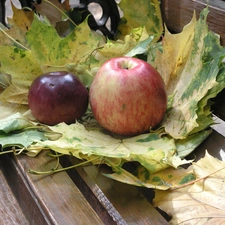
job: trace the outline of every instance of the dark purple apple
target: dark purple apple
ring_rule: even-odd
[[[64,123],[70,124],[74,122],[78,119],[82,117],[86,111],[88,106],[88,101],[89,95],[87,89],[75,75],[64,71],[59,71],[57,72],[52,72],[46,73],[36,78],[31,85],[28,94],[28,104],[31,111],[34,117],[40,122],[44,124],[51,125],[55,125],[61,122],[66,122]]]
[[[90,101],[90,105],[94,116],[101,126],[117,134],[130,136],[140,134],[148,131],[152,128],[154,128],[159,124],[163,117],[167,108],[167,95],[164,83],[159,73],[148,63],[140,59],[127,57],[122,57],[118,58],[113,58],[103,64],[94,78],[89,91]]]

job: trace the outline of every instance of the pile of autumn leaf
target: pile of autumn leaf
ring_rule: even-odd
[[[0,96],[0,142],[3,152],[13,147],[15,153],[25,152],[29,155],[36,155],[40,150],[51,149],[58,153],[71,155],[95,164],[104,163],[112,167],[114,173],[105,175],[116,180],[138,186],[158,189],[156,193],[155,204],[170,214],[177,216],[173,218],[175,224],[188,218],[179,213],[183,208],[170,205],[172,199],[185,200],[184,208],[189,200],[192,205],[197,204],[195,200],[200,201],[198,197],[208,201],[201,210],[198,204],[199,213],[205,214],[206,206],[219,190],[211,190],[213,181],[223,174],[219,171],[225,167],[224,163],[217,160],[207,154],[205,158],[194,164],[188,169],[173,169],[191,162],[183,158],[189,154],[210,135],[211,131],[210,127],[213,123],[209,100],[217,95],[225,86],[225,69],[223,61],[225,54],[225,49],[221,47],[218,35],[208,30],[207,21],[208,8],[202,11],[198,21],[194,15],[192,19],[179,34],[171,34],[166,28],[162,39],[163,28],[159,4],[157,0],[126,1],[122,0],[119,6],[124,13],[116,41],[108,40],[102,35],[90,29],[86,20],[76,27],[60,12],[59,18],[53,17],[53,11],[40,6],[38,15],[31,11],[24,11],[13,7],[13,19],[8,18],[9,29],[0,24],[0,86],[2,90]],[[27,104],[27,95],[30,84],[36,77],[45,72],[60,70],[66,70],[77,74],[85,85],[89,86],[99,67],[108,59],[123,55],[134,57],[142,56],[158,70],[162,76],[166,85],[169,98],[167,111],[159,129],[134,137],[122,139],[106,134],[97,124],[89,110],[81,123],[77,122],[68,126],[63,123],[50,127],[33,122]],[[133,161],[140,163],[135,174],[129,172],[124,169],[122,165]],[[220,199],[220,207],[211,206],[212,214],[221,215],[224,211],[224,193]],[[203,190],[206,186],[211,197],[205,197]],[[184,186],[188,182],[193,182],[194,186]],[[176,189],[170,193],[161,190]],[[211,176],[214,171],[218,172],[215,177]],[[221,183],[220,192],[225,191]],[[198,194],[196,198],[193,194],[202,193],[203,197]],[[195,210],[195,215],[200,215]],[[193,219],[194,215],[189,216]]]

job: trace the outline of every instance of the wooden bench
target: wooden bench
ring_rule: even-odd
[[[51,175],[33,175],[27,172],[29,168],[45,171],[50,169],[55,166],[55,161],[47,157],[43,153],[37,157],[33,158],[22,155],[16,157],[12,155],[4,155],[0,157],[0,185],[1,189],[0,196],[0,217],[1,224],[17,224],[24,225],[28,224],[39,225],[52,224],[56,225],[89,224],[105,224],[109,225],[114,224],[122,225],[127,224],[154,225],[161,224],[159,225],[168,224],[169,216],[153,207],[151,203],[154,196],[154,191],[146,188],[139,188],[114,181],[101,175],[100,170],[105,168],[91,165]],[[200,1],[182,0],[162,0],[162,11],[163,17],[170,30],[177,32],[181,30],[184,25],[189,22],[195,9],[198,14],[206,5]],[[222,119],[221,124],[215,127],[212,134],[197,148],[193,154],[197,156],[197,159],[203,157],[206,148],[211,155],[221,159],[219,152],[225,145],[225,137],[219,133],[221,127],[225,129],[225,125],[223,121],[225,118],[225,102],[223,99],[225,92],[222,92],[216,99],[216,104],[213,109],[216,116]],[[209,26],[214,31],[220,34],[222,43],[225,44],[225,9],[210,6]],[[60,163],[62,168],[78,161],[76,158],[63,157]]]

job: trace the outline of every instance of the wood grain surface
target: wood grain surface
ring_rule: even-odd
[[[193,0],[162,0],[161,5],[163,19],[165,23],[169,29],[176,32],[180,32],[187,23],[189,23],[193,15],[194,10],[195,11],[198,19],[200,13],[206,6],[207,8],[207,4],[202,2],[203,1]],[[208,16],[208,20],[209,28],[213,31],[221,36],[221,42],[224,46],[225,44],[225,9],[212,6],[208,5],[210,11]],[[225,6],[225,1],[224,4]]]
[[[76,177],[73,176],[73,171],[68,171],[71,177],[78,187],[82,188],[86,185],[90,188],[82,193],[87,197],[91,191],[97,199],[102,205],[117,224],[132,224],[147,225],[151,224],[156,225],[158,224],[163,225],[169,224],[162,216],[151,204],[151,200],[154,196],[153,190],[148,189],[148,194],[150,201],[142,194],[139,188],[110,179],[102,175],[102,172],[111,172],[111,170],[107,171],[107,167],[101,166],[99,167],[92,165],[88,166],[77,168],[77,171],[85,184],[81,183],[81,185],[77,184]],[[79,163],[77,159],[73,157],[68,160],[73,164]],[[64,161],[63,164],[64,166],[68,166],[71,164]],[[97,212],[98,214],[101,212]]]
[[[41,154],[37,157],[33,158],[22,155],[15,157],[11,155],[6,155],[0,158],[5,163],[4,173],[8,183],[24,215],[31,224],[38,225],[43,224],[66,225],[77,224],[81,225],[94,224],[104,224],[102,221],[81,193],[72,180],[71,180],[66,172],[62,172],[54,175],[35,175],[28,173],[28,169],[35,169],[41,171],[51,170],[55,165],[55,160],[51,160],[43,154]]]
[[[3,173],[2,169],[2,165],[1,163],[0,170],[0,185],[1,189],[0,194],[0,223],[3,224],[20,224],[27,225],[31,224],[29,222],[24,215],[22,210],[10,187]]]

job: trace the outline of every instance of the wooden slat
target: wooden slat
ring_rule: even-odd
[[[78,181],[77,178],[73,176],[73,171],[68,171],[68,172],[73,180],[79,187],[83,189],[84,196],[88,196],[90,191],[95,195],[98,200],[102,205],[109,213],[109,214],[116,223],[121,225],[125,224],[150,225],[158,225],[156,224],[165,225],[169,223],[165,220],[162,216],[152,205],[140,192],[138,188],[110,179],[106,177],[101,174],[101,168],[91,165],[89,166],[81,167],[76,169],[80,175],[83,181]],[[79,161],[75,158],[70,158],[70,162],[75,165]],[[84,186],[83,182],[88,185],[89,189],[85,191],[83,188]],[[153,190],[148,190],[148,195],[154,196]],[[66,166],[72,165],[64,160],[63,164]]]
[[[207,5],[201,1],[197,0],[166,0],[162,0],[161,6],[163,19],[165,23],[169,29],[176,32],[180,32],[187,23],[189,23],[193,15],[194,9],[196,12],[196,14],[198,18],[199,14]],[[225,9],[212,6],[209,5],[209,8],[210,12],[208,16],[208,20],[209,28],[221,36],[221,42],[224,46],[225,44]],[[225,1],[224,4],[225,6]]]
[[[0,205],[0,220],[1,224],[19,224],[28,225],[30,224],[24,215],[22,210],[16,199],[13,194],[4,175],[2,169],[2,165],[3,165],[0,161],[0,188],[1,186],[0,195],[0,200],[1,198]]]
[[[39,157],[32,158],[22,155],[15,157],[7,155],[2,157],[4,164],[4,172],[9,184],[16,199],[29,223],[36,224],[52,224],[56,225],[85,224],[103,224],[112,225],[116,224],[121,225],[131,224],[144,225],[163,225],[168,223],[141,193],[138,188],[109,179],[102,175],[98,167],[92,165],[76,169],[69,170],[68,173],[64,172],[52,175],[35,175],[27,173],[29,168],[41,171],[49,170],[55,166],[55,160],[51,160],[42,153]],[[64,157],[64,166],[72,165],[66,156]],[[73,163],[77,163],[77,158],[72,158]],[[148,190],[148,195],[153,195],[152,190]]]
[[[55,161],[50,161],[45,155],[41,154],[40,156],[33,158],[22,155],[15,158],[8,156],[4,157],[4,161],[7,165],[5,168],[9,184],[20,206],[27,218],[30,224],[44,225],[47,224],[62,225],[80,224],[78,225],[97,224],[99,225],[104,224],[101,219],[96,213],[87,201],[73,182],[69,177],[65,171],[57,174],[45,176],[41,175],[32,175],[27,172],[29,168],[45,171],[55,167]]]

